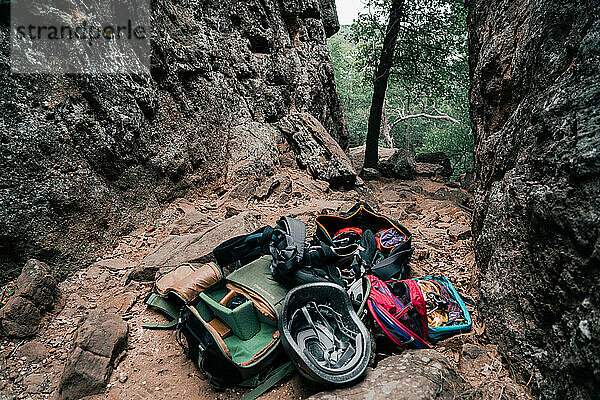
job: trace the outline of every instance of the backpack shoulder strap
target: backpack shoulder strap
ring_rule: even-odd
[[[281,365],[275,369],[268,375],[266,379],[252,390],[242,397],[242,400],[255,400],[280,381],[288,375],[293,369],[291,362],[287,360],[287,362]]]
[[[371,268],[372,273],[381,279],[385,281],[390,279],[400,271],[403,265],[396,263],[399,259],[404,258],[408,259],[413,252],[415,248],[410,248],[410,249],[398,252],[390,255],[382,260],[376,264]]]
[[[222,243],[213,250],[213,254],[219,266],[223,266],[238,262],[238,267],[257,258],[262,255],[268,254],[265,250],[265,246],[271,242],[273,235],[273,228],[268,226],[264,226],[251,234],[236,236]]]
[[[157,309],[170,319],[170,322],[165,324],[155,323],[146,323],[142,325],[143,328],[150,329],[175,329],[179,323],[182,309],[177,306],[174,302],[170,301],[166,298],[157,295],[151,292],[145,299],[146,304]]]

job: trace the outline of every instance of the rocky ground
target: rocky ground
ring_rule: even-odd
[[[495,346],[487,342],[477,308],[477,281],[470,229],[471,197],[464,190],[436,179],[360,181],[354,190],[331,190],[326,182],[315,180],[297,169],[282,168],[278,174],[260,182],[243,183],[233,187],[214,187],[209,191],[172,203],[152,225],[141,227],[122,239],[112,252],[59,284],[62,297],[43,315],[39,332],[31,339],[0,340],[0,398],[37,399],[54,398],[60,390],[62,398],[72,398],[73,381],[94,382],[94,375],[101,381],[114,364],[114,368],[104,392],[88,397],[92,399],[122,399],[205,398],[232,399],[240,397],[242,390],[214,391],[202,374],[184,354],[173,332],[142,329],[143,322],[164,321],[161,316],[147,309],[142,300],[153,286],[151,281],[158,270],[172,266],[186,258],[209,259],[212,248],[227,237],[267,224],[273,225],[280,215],[289,215],[309,223],[309,229],[314,230],[313,218],[321,212],[339,213],[347,210],[360,198],[401,222],[412,232],[415,251],[411,264],[413,277],[440,273],[452,280],[458,290],[469,302],[474,322],[472,332],[440,342],[432,350],[401,353],[379,340],[377,363],[363,383],[340,392],[315,394],[315,387],[296,375],[264,395],[263,399],[304,398],[314,395],[318,398],[367,398],[375,393],[378,397],[427,399],[440,398],[472,399],[477,398],[509,399],[530,398],[526,386],[515,382],[510,366],[504,363]],[[4,287],[2,303],[6,303],[14,284]],[[85,376],[74,375],[84,362],[89,373]],[[105,355],[93,348],[99,342],[110,350]],[[127,323],[126,329],[110,317],[115,314]],[[127,338],[126,351],[120,352],[124,334]],[[83,361],[81,354],[87,354],[92,361]],[[110,331],[110,335],[100,335],[98,331]],[[92,329],[100,325],[105,329]]]

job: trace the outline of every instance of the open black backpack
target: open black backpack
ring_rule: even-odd
[[[307,241],[305,223],[287,216],[279,219],[275,227],[265,226],[251,234],[234,237],[215,248],[213,252],[219,265],[231,265],[242,266],[262,255],[272,255],[271,272],[276,280],[291,288],[302,284],[318,282],[333,282],[347,289],[368,273],[386,281],[391,278],[404,279],[408,277],[408,263],[414,250],[411,245],[411,234],[407,229],[396,221],[376,212],[366,202],[359,202],[347,212],[339,216],[331,215],[320,215],[316,217],[317,233],[311,240]]]

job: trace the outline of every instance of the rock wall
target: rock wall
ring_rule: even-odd
[[[151,76],[99,75],[10,75],[8,2],[1,2],[0,110],[0,282],[16,275],[27,259],[34,257],[48,262],[61,276],[96,258],[116,237],[125,234],[151,217],[165,202],[190,190],[246,174],[269,174],[277,159],[267,161],[257,171],[249,161],[240,171],[228,171],[229,161],[249,156],[271,158],[277,139],[273,125],[294,111],[308,113],[315,117],[343,147],[347,147],[347,135],[325,38],[339,30],[333,0],[229,0],[211,1],[153,0]]]
[[[473,223],[476,255],[481,277],[481,308],[485,318],[487,334],[499,343],[511,366],[540,398],[597,398],[600,385],[600,131],[600,4],[596,1],[506,1],[470,0],[468,23],[471,84],[470,95],[472,126],[476,139],[476,206]]]

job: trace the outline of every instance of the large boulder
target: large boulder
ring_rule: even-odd
[[[380,399],[387,400],[433,400],[456,399],[458,394],[462,392],[463,385],[459,377],[443,355],[434,350],[419,350],[415,351],[407,351],[400,355],[391,356],[379,362],[375,369],[369,368],[365,379],[356,385],[346,388],[319,393],[309,398],[313,400],[333,400],[337,399],[360,400]]]
[[[420,163],[437,165],[441,167],[440,174],[443,177],[447,179],[452,176],[453,170],[450,159],[445,153],[440,151],[438,152],[420,153],[416,155],[416,162]]]
[[[317,119],[307,113],[293,113],[279,122],[278,126],[296,154],[297,161],[300,166],[307,169],[314,178],[329,182],[332,187],[352,187],[356,180],[356,173],[349,159],[340,146]]]
[[[76,335],[73,348],[69,356],[60,380],[58,388],[58,400],[75,400],[104,391],[113,369],[115,361],[120,354],[127,348],[128,325],[118,314],[97,311],[93,311],[81,320]]]
[[[358,170],[362,169],[364,163],[365,151],[366,145],[360,145],[362,146],[353,147],[348,150],[348,155],[355,169]],[[379,147],[378,151],[379,161],[384,161],[390,158],[394,153],[396,149],[384,147]]]
[[[75,269],[88,265],[118,238],[155,217],[173,199],[226,178],[240,175],[270,173],[273,163],[273,125],[290,114],[292,109],[304,110],[320,122],[332,138],[347,148],[347,134],[326,39],[336,29],[334,0],[252,0],[244,1],[228,0],[173,3],[169,0],[152,1],[152,66],[148,75],[124,74],[10,74],[10,1],[0,2],[3,22],[0,26],[0,129],[2,133],[0,156],[0,282],[18,276],[22,266],[29,258],[37,256],[57,270],[59,280]],[[45,3],[38,9],[41,14],[50,13],[55,4]],[[67,0],[75,14],[83,3]],[[254,160],[245,164],[241,157],[247,154]]]
[[[409,179],[413,178],[416,172],[416,163],[414,154],[409,150],[401,148],[392,148],[378,147],[378,154],[379,160],[377,169],[382,176],[392,178],[405,179]],[[364,145],[349,149],[349,156],[354,166],[358,170],[362,168],[364,162],[365,150],[366,146]],[[376,177],[371,171],[365,171],[360,173],[363,178],[368,179]]]
[[[515,373],[528,383],[536,398],[585,399],[597,398],[600,385],[600,165],[600,21],[600,1],[557,0],[508,2],[469,0],[469,57],[471,78],[470,99],[472,130],[475,134],[475,209],[473,223],[476,257],[480,274],[480,312],[485,319],[487,335],[497,343]]]
[[[170,226],[170,235],[181,235],[186,234],[199,233],[215,225],[215,224],[206,214],[201,212],[195,208],[194,204],[187,200],[182,199],[177,202],[175,207],[176,211],[180,214]]]
[[[444,167],[438,164],[426,163],[420,162],[416,162],[416,174],[419,176],[427,177],[431,178],[436,177],[441,177],[444,169]]]
[[[382,175],[389,178],[410,179],[414,177],[416,170],[416,164],[414,154],[409,150],[401,148],[396,148],[389,158],[382,160],[380,157],[378,168]]]
[[[189,262],[195,262],[202,263],[214,260],[212,250],[219,244],[232,237],[251,233],[261,226],[253,212],[244,211],[200,233],[184,235],[169,235],[158,248],[144,258],[140,263],[129,275],[129,279],[139,281],[154,280],[154,275],[160,268],[177,266]]]

